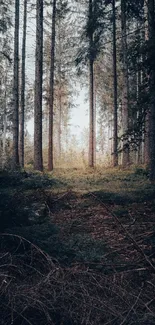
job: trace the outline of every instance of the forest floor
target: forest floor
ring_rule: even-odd
[[[155,185],[150,184],[146,170],[142,168],[133,168],[129,170],[114,169],[104,170],[57,169],[53,173],[47,174],[28,172],[16,173],[0,172],[0,197],[0,223],[1,231],[0,242],[1,246],[0,261],[0,278],[1,296],[0,300],[2,320],[0,324],[11,324],[15,325],[28,324],[38,325],[43,324],[67,325],[82,324],[94,325],[103,324],[119,325],[144,324],[148,325],[155,324]]]

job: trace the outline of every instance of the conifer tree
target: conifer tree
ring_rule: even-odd
[[[13,168],[17,168],[19,164],[18,142],[19,138],[19,11],[20,5],[19,0],[15,0],[15,18],[14,37],[14,73],[13,92],[13,105],[14,109],[13,116],[13,143],[12,162]]]
[[[34,114],[34,169],[37,170],[42,171],[43,169],[42,147],[42,92],[43,70],[43,0],[37,0],[36,5],[36,50],[35,57],[36,55],[35,70],[35,93]]]

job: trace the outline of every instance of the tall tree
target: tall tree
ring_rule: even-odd
[[[18,144],[19,132],[19,8],[20,4],[19,0],[15,0],[15,20],[14,39],[14,75],[13,94],[14,107],[13,118],[13,149],[12,158],[13,168],[16,168],[19,164]]]
[[[150,113],[149,122],[150,126],[149,131],[149,137],[150,157],[150,179],[151,181],[155,181],[155,92],[154,94],[155,86],[155,4],[154,0],[148,0],[148,22],[149,42],[149,60],[150,64],[149,69],[149,80],[150,100]]]
[[[24,5],[23,24],[23,30],[22,49],[22,58],[21,77],[21,103],[20,122],[20,130],[19,149],[19,153],[20,163],[21,167],[24,167],[24,122],[25,104],[25,68],[26,50],[26,37],[27,19],[27,0],[24,0]]]
[[[10,9],[11,3],[8,1],[0,1],[0,9],[1,7],[0,14],[0,139],[2,144],[1,153],[2,153],[1,166],[3,168],[5,167],[7,156],[7,136],[10,124],[12,125],[12,113],[14,108],[12,104],[12,96],[13,94],[12,90],[13,86],[12,82],[13,80],[12,62],[11,58],[12,52],[12,45],[11,43],[12,35],[10,35],[10,29],[12,25],[12,22]]]
[[[94,102],[94,49],[93,51],[94,46],[94,42],[93,38],[94,34],[93,27],[93,1],[91,0],[89,0],[89,11],[88,16],[89,14],[88,21],[88,27],[89,47],[89,167],[94,167],[95,161],[95,121]]]
[[[150,127],[149,123],[150,113],[149,109],[146,110],[145,121],[145,126],[144,143],[144,163],[148,166],[150,163],[150,158],[149,141],[149,127]],[[147,1],[144,1],[144,38],[145,42],[148,42],[149,35],[148,34],[148,5]],[[148,82],[148,74],[147,71],[144,75],[144,76],[147,80],[147,84]],[[146,55],[144,55],[144,59],[146,59]]]
[[[129,146],[128,142],[126,138],[126,135],[128,131],[128,122],[129,118],[128,105],[128,74],[127,55],[127,41],[126,22],[126,0],[121,0],[121,25],[122,45],[122,119],[123,139],[123,143],[122,162],[123,166],[127,166],[129,162]]]
[[[56,0],[53,0],[53,4],[52,23],[51,44],[51,52],[50,71],[50,85],[49,104],[49,139],[48,158],[48,170],[51,171],[53,170],[53,119],[54,101],[54,69],[55,51],[55,33],[56,13]]]
[[[36,58],[35,67],[35,94],[34,115],[34,168],[37,170],[42,171],[43,169],[42,147],[42,92],[43,70],[43,0],[37,0],[36,5],[36,52],[35,54]]]
[[[85,3],[87,4],[83,3],[85,8],[84,13],[84,25],[82,21],[82,24],[80,42],[76,60],[76,63],[79,69],[78,72],[80,73],[79,65],[81,64],[82,69],[84,72],[84,67],[86,66],[86,62],[88,62],[89,84],[89,146],[88,163],[90,167],[94,167],[95,165],[96,142],[95,125],[96,124],[95,117],[95,111],[94,80],[94,64],[101,50],[102,42],[102,38],[104,34],[104,17],[105,9],[104,2],[100,0],[89,0]]]
[[[116,41],[116,2],[115,0],[112,0],[113,21],[113,75],[114,101],[114,119],[113,138],[113,165],[114,167],[118,165],[118,139],[117,141],[118,136],[117,131],[118,127],[117,114],[117,60]]]

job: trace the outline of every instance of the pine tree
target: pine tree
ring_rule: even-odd
[[[151,181],[155,181],[155,96],[154,92],[155,86],[155,4],[154,0],[148,0],[148,22],[149,42],[149,60],[150,64],[149,71],[149,81],[150,99],[149,106],[150,104],[150,109],[149,128],[149,135],[150,155],[150,179]]]
[[[26,37],[27,19],[27,0],[24,0],[24,4],[23,23],[23,30],[22,49],[22,59],[21,78],[21,96],[20,107],[21,110],[20,115],[20,131],[19,148],[19,153],[20,163],[21,167],[24,167],[24,122],[25,104],[25,68],[26,50]]]
[[[43,170],[42,146],[42,92],[43,70],[43,0],[37,0],[36,5],[36,49],[35,78],[35,95],[34,116],[34,169],[41,171]]]
[[[52,25],[51,42],[51,53],[50,72],[50,86],[49,105],[49,139],[48,158],[48,170],[51,171],[52,171],[54,166],[53,165],[53,120],[54,102],[54,69],[55,51],[55,29],[56,11],[56,0],[54,0],[53,3]]]
[[[88,19],[89,23],[88,27],[89,47],[89,167],[94,167],[95,161],[95,120],[94,101],[94,57],[93,44],[94,46],[93,40],[94,36],[93,25],[93,4],[92,0],[89,0],[89,15]]]
[[[114,0],[112,0],[113,21],[113,80],[114,102],[114,121],[113,140],[113,165],[114,167],[118,165],[118,133],[117,128],[118,130],[117,110],[118,112],[117,103],[117,59],[116,40],[116,10],[115,5],[116,7],[116,1]]]
[[[123,145],[122,160],[122,164],[126,167],[129,163],[129,145],[127,139],[126,141],[126,137],[128,130],[129,123],[128,98],[129,94],[128,93],[128,74],[127,55],[127,40],[126,13],[127,15],[126,8],[126,0],[121,0],[121,23],[122,51],[122,118],[123,138]]]
[[[14,75],[13,94],[14,107],[13,118],[13,143],[12,162],[13,168],[17,168],[19,164],[18,144],[19,134],[19,9],[20,3],[19,5],[19,0],[15,0],[15,19],[14,38]]]

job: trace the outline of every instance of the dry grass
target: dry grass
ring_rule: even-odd
[[[0,234],[1,251],[0,256],[0,286],[1,290],[0,303],[1,316],[0,325],[44,325],[48,324],[59,325],[109,325],[155,325],[155,261],[153,253],[155,230],[153,200],[154,187],[149,182],[143,173],[138,174],[135,170],[125,171],[116,169],[103,171],[99,169],[94,172],[75,170],[57,170],[49,175],[36,174],[21,181],[16,193],[12,195],[12,208],[7,215],[13,211],[15,202],[22,203],[20,209],[32,201],[46,203],[48,221],[44,220],[45,224],[25,226],[11,229],[9,234]],[[59,228],[58,233],[50,232],[50,227],[53,224]],[[7,184],[1,192],[6,195],[8,189]],[[25,238],[21,235],[25,233]],[[62,250],[60,255],[60,245]]]
[[[56,260],[54,260],[33,244],[21,237],[9,234],[3,234],[1,237],[0,275],[1,283],[1,297],[0,301],[1,309],[1,324],[9,325],[26,324],[34,325],[43,324],[67,324],[65,325],[74,324],[122,324],[154,324],[155,318],[154,290],[155,288],[154,273],[147,283],[135,286],[135,277],[141,270],[136,269],[129,272],[125,272],[117,273],[114,268],[112,274],[106,276],[104,273],[95,271],[84,265],[76,264],[69,268],[62,267]]]

